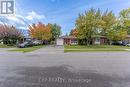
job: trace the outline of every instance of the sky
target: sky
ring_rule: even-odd
[[[112,10],[116,15],[117,16],[122,9],[126,9],[130,7],[130,0],[15,0],[15,15],[11,16],[7,16],[8,23],[15,25],[17,28],[22,29],[28,29],[28,24],[36,23],[39,22],[43,22],[44,24],[51,23],[56,23],[62,27],[62,35],[66,35],[64,34],[71,32],[69,31],[75,27],[75,22],[77,17],[78,19],[78,15],[83,13],[89,9],[93,7],[94,8],[99,8],[103,11],[105,11],[107,8],[110,12]]]

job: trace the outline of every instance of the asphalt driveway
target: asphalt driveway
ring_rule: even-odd
[[[4,52],[0,53],[0,87],[130,87],[130,68],[129,70],[130,62],[130,53],[128,52],[96,52],[90,53],[92,52],[82,53],[64,53],[63,51],[63,47],[56,47],[48,46],[50,47],[43,48],[33,52],[29,53],[17,53],[11,52],[8,53]]]

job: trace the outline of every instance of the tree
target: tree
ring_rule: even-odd
[[[32,24],[32,26],[29,26],[29,33],[31,37],[41,40],[45,40],[49,41],[52,37],[51,31],[51,27],[48,23],[47,25],[43,24],[40,22],[36,24]]]
[[[50,24],[51,28],[52,38],[53,41],[55,41],[55,39],[59,37],[61,34],[61,27],[59,25],[55,24]]]
[[[124,27],[128,33],[129,35],[130,33],[130,8],[126,9],[124,9],[121,11],[119,15],[121,16],[119,16],[120,22],[122,25],[123,27],[124,25]]]
[[[19,32],[21,31],[17,29],[13,26],[6,25],[4,24],[5,25],[1,24],[0,27],[0,39],[2,39],[4,44],[9,44],[13,45],[17,43],[16,42],[22,38],[23,36],[21,32]]]
[[[107,9],[103,14],[102,16],[102,20],[100,21],[101,29],[102,27],[101,35],[105,35],[106,37],[107,30],[109,30],[113,25],[114,24],[116,23],[116,18],[112,11],[109,12]]]
[[[77,37],[78,33],[78,30],[76,29],[72,29],[70,32],[70,36],[72,36]]]
[[[76,21],[76,28],[78,31],[78,35],[77,36],[80,41],[81,39],[80,43],[82,40],[83,45],[84,44],[90,45],[90,43],[92,39],[92,37],[98,34],[99,26],[100,28],[99,24],[101,20],[101,13],[99,9],[97,10],[92,8],[86,12],[84,13],[86,14],[79,15],[78,19]]]
[[[127,31],[122,27],[121,26],[119,23],[117,23],[113,25],[114,26],[110,28],[107,33],[107,36],[110,41],[119,41],[124,40],[127,35]]]

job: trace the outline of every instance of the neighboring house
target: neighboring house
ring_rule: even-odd
[[[61,37],[56,40],[56,44],[59,45],[77,45],[78,43],[78,39],[76,37],[72,36],[63,36]],[[91,43],[92,44],[107,44],[108,41],[106,37],[104,36],[96,36],[98,37],[93,37]]]
[[[59,45],[77,45],[78,43],[78,39],[76,37],[72,36],[63,36],[59,38],[58,38],[56,42],[58,46]],[[92,37],[91,44],[95,44],[100,45],[105,44],[109,44],[109,40],[104,36],[94,36],[96,37]],[[130,35],[125,36],[127,37],[121,42],[127,43],[126,44],[130,43]]]
[[[95,36],[97,37],[93,37],[92,40],[91,44],[100,44],[98,45],[103,44],[108,44],[108,39],[104,36]]]
[[[56,41],[56,45],[77,45],[78,43],[78,41],[76,37],[72,36],[63,36],[59,37]]]
[[[78,40],[77,37],[71,36],[63,36],[62,39],[63,37],[64,45],[77,45],[78,44]]]
[[[130,43],[130,35],[127,35],[125,39],[122,41],[125,43]]]
[[[23,42],[32,40],[35,39],[30,36],[24,36],[21,40],[20,39],[18,43],[23,43]]]
[[[72,36],[61,36],[63,37],[59,37],[56,41],[56,45],[77,45],[78,43],[78,39],[76,37]],[[107,44],[108,43],[108,39],[104,36],[96,36],[98,37],[93,37],[91,43],[92,44]]]

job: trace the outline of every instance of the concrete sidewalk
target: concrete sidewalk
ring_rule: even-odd
[[[36,50],[32,52],[29,52],[29,54],[53,54],[64,53],[64,47],[62,46],[56,46],[51,45],[44,47],[40,49]]]
[[[17,48],[0,48],[0,52],[7,52],[8,50],[12,50]]]

